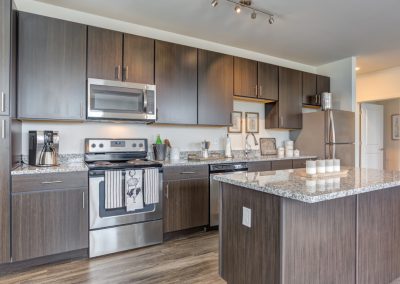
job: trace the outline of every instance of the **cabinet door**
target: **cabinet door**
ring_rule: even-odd
[[[10,48],[11,12],[11,0],[0,0],[0,115],[8,115],[9,113],[10,89],[9,85],[10,79],[9,80],[10,68]]]
[[[124,66],[123,71],[123,80],[128,82],[148,84],[154,84],[154,40],[147,38],[128,34],[124,34],[124,51],[123,62]]]
[[[303,84],[302,91],[303,104],[316,104],[312,102],[312,101],[311,97],[315,97],[317,93],[317,75],[315,74],[303,72],[302,75],[302,80]]]
[[[257,80],[257,62],[252,60],[246,59],[244,58],[234,57],[234,95],[236,96],[251,97],[256,98],[258,93]]]
[[[87,188],[80,189],[56,190],[13,194],[12,197],[12,233],[13,239],[12,244],[13,260],[17,261],[82,249],[88,247],[88,217],[87,194]]]
[[[233,110],[233,57],[231,56],[205,50],[198,50],[198,124],[209,125],[231,125],[231,113]]]
[[[268,171],[272,170],[271,169],[271,162],[267,161],[256,161],[254,162],[248,162],[248,171],[251,172]]]
[[[10,138],[9,125],[10,121],[9,118],[0,116],[0,161],[1,159],[0,168],[0,263],[4,263],[9,262],[10,258],[10,203],[9,199],[10,193]]]
[[[157,86],[157,106],[158,110],[157,123],[184,124],[197,124],[197,49],[191,47],[160,41],[156,41],[155,68],[155,82]]]
[[[182,230],[196,227],[208,225],[209,205],[209,181],[207,177],[203,179],[198,179],[180,180],[164,182],[164,215],[163,219],[164,223],[164,233]]]
[[[279,115],[278,120],[279,124],[279,128],[294,129],[300,129],[302,126],[302,73],[303,72],[283,67],[279,67],[279,101],[278,105],[279,109]]]
[[[330,77],[323,76],[321,75],[317,75],[317,93],[320,94],[324,92],[330,92]]]
[[[271,166],[271,167],[273,171],[277,170],[281,170],[292,169],[293,167],[293,165],[292,160],[280,160],[278,161],[272,161]]]
[[[90,26],[88,28],[88,46],[87,50],[88,56],[87,70],[89,78],[95,78],[109,80],[122,80],[122,67],[123,33]]]
[[[84,120],[84,116],[86,97],[86,26],[79,24],[26,13],[19,13],[18,67],[18,118],[41,119]]]
[[[258,62],[258,98],[278,101],[278,89],[279,81],[278,74],[279,74],[278,70],[278,66],[273,65],[265,63]]]

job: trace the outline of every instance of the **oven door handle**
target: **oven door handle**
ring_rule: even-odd
[[[143,112],[146,113],[147,113],[148,102],[147,95],[147,90],[145,90],[147,89],[143,90]]]

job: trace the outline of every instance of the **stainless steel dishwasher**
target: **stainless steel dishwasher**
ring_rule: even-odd
[[[235,163],[211,164],[210,167],[210,201],[209,208],[210,212],[209,216],[210,220],[210,227],[219,226],[219,182],[213,180],[214,176],[219,175],[228,174],[234,172],[247,172],[248,167],[246,162],[239,162]]]

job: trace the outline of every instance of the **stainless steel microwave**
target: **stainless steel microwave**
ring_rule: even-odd
[[[107,80],[88,78],[88,86],[87,117],[88,119],[105,120],[125,120],[145,122],[156,122],[156,85],[151,85]]]

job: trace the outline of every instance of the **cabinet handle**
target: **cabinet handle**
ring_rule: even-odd
[[[63,183],[63,181],[55,180],[57,181],[46,181],[40,182],[43,184],[52,184]]]
[[[255,88],[255,92],[257,98],[258,96],[258,87],[256,84]]]
[[[85,192],[82,192],[82,207],[84,210],[85,206]]]
[[[259,97],[262,97],[262,85],[260,85],[259,88]]]
[[[5,112],[5,104],[6,106],[5,97],[5,93],[3,92],[1,92],[1,112]]]
[[[186,172],[182,172],[179,174],[194,174],[197,172],[187,171]]]
[[[283,116],[280,116],[280,127],[284,126],[283,125]]]
[[[129,66],[126,66],[125,69],[125,81],[128,80],[129,70]]]
[[[115,79],[119,80],[120,78],[120,72],[121,66],[119,65],[115,67]]]
[[[4,120],[2,120],[1,126],[2,130],[1,131],[1,135],[2,139],[5,139],[6,137],[6,121]]]
[[[167,183],[166,186],[166,191],[165,195],[168,200],[169,196],[169,183]]]

